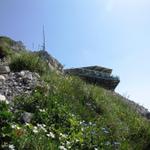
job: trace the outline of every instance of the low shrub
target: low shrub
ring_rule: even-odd
[[[20,54],[13,57],[10,64],[10,69],[13,71],[17,72],[23,70],[28,70],[30,71],[39,73],[40,75],[46,72],[47,72],[48,68],[48,64],[45,62],[39,57],[35,54],[27,52],[25,53],[24,52],[20,53]]]
[[[11,50],[7,49],[9,48],[5,48],[2,46],[0,46],[0,59],[2,59],[10,57],[12,54]]]

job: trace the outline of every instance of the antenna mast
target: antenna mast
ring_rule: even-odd
[[[44,24],[43,27],[43,51],[45,51],[45,33]]]

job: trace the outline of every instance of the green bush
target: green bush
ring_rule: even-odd
[[[12,139],[11,134],[12,130],[10,125],[12,121],[13,117],[12,113],[9,111],[8,106],[5,102],[0,102],[0,149],[4,149],[2,147],[7,144],[8,145],[11,141]]]
[[[11,56],[12,54],[11,50],[9,50],[9,49],[2,46],[0,46],[0,59],[7,58]]]
[[[36,73],[42,74],[46,72],[47,72],[48,68],[48,64],[45,62],[39,57],[35,54],[31,53],[26,53],[28,52],[25,53],[24,52],[20,53],[20,54],[13,57],[10,64],[10,69],[15,72],[17,72],[23,70],[28,70],[34,72],[38,72]]]

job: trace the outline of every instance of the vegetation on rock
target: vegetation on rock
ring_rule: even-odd
[[[51,72],[46,69],[42,70],[44,63],[38,63],[36,55],[26,53],[12,59],[11,65],[13,66],[12,69],[17,70],[27,69],[41,73],[41,78],[46,83],[45,86],[39,86],[35,88],[30,96],[26,96],[22,95],[15,98],[13,102],[9,103],[2,101],[0,103],[0,149],[23,150],[53,150],[57,149],[64,150],[115,150],[146,150],[150,149],[150,126],[149,121],[142,117],[136,112],[126,103],[122,101],[122,97],[115,95],[108,91],[95,85],[88,84],[76,77],[66,75],[56,74],[55,72]],[[31,122],[22,122],[22,114],[27,112],[32,114]]]
[[[10,66],[9,64],[11,70],[17,72],[24,70],[28,70],[34,72],[38,72],[36,73],[42,74],[48,70],[48,64],[41,59],[40,57],[35,54],[28,52],[24,53],[26,52],[22,52],[22,53],[19,54],[21,55],[17,55],[13,57],[12,58],[10,64]]]

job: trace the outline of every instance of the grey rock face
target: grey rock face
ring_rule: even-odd
[[[30,123],[33,116],[33,114],[28,112],[24,112],[21,117],[21,121],[24,123]]]
[[[22,41],[13,41],[11,47],[13,50],[18,52],[22,50],[22,51],[25,50],[26,50],[26,48],[23,43]]]
[[[0,82],[4,82],[6,80],[4,76],[2,75],[0,75]]]
[[[33,73],[29,71],[20,71],[22,72],[17,72],[15,73],[11,72],[8,74],[0,75],[0,94],[5,96],[7,100],[11,101],[16,96],[26,93],[27,95],[31,93],[34,88],[38,85],[42,85],[42,82],[39,77],[40,77],[37,73]]]
[[[47,62],[49,67],[51,70],[55,70],[60,72],[63,73],[63,65],[56,59],[47,52],[48,51],[40,50],[42,51],[34,52],[35,53],[36,53],[43,59]]]
[[[7,66],[0,65],[0,74],[6,74],[10,72],[10,68]]]

